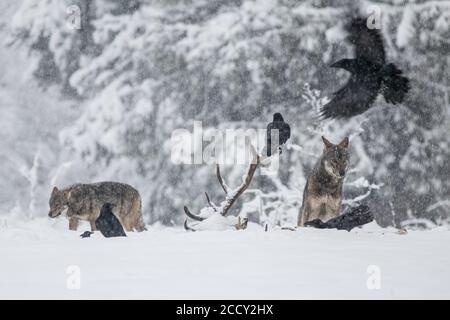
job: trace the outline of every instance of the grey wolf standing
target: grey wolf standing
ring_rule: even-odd
[[[126,184],[115,182],[101,182],[90,184],[76,184],[60,190],[56,187],[53,188],[49,202],[50,209],[49,216],[54,218],[64,213],[69,219],[69,230],[77,230],[79,220],[85,220],[90,222],[92,231],[96,230],[95,221],[99,216],[102,208],[105,203],[110,203],[115,206],[114,213],[126,231],[131,231],[135,230],[139,232],[146,230],[141,211],[141,198],[137,190]]]
[[[330,142],[324,137],[322,137],[324,148],[322,156],[320,157],[307,181],[303,195],[303,201],[298,218],[298,226],[304,226],[305,222],[317,219],[325,221],[338,216],[340,214],[342,197],[342,188],[349,158],[348,148],[349,142],[348,137],[344,138],[339,144],[335,145]]]

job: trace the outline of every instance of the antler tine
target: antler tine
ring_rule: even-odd
[[[184,224],[184,228],[186,231],[190,231],[195,232],[196,230],[189,226],[186,218]]]
[[[224,181],[221,175],[219,164],[216,163],[216,174],[218,181],[226,195],[226,199],[218,206],[213,204],[207,192],[204,193],[209,206],[216,212],[220,213],[222,216],[226,216],[229,210],[242,193],[245,191],[252,181],[254,174],[261,162],[261,156],[257,152],[250,140],[246,140],[246,144],[249,145],[252,156],[252,160],[248,167],[241,183],[237,188],[230,189]],[[191,213],[189,209],[184,205],[184,210],[187,217],[201,222],[206,219]],[[238,230],[247,228],[248,218],[241,219],[239,216],[238,222],[235,226]],[[195,229],[189,226],[187,219],[185,219],[184,228],[191,231],[196,231]]]
[[[249,139],[248,140],[247,138],[246,143],[249,147],[252,155],[253,156],[251,164],[259,164],[261,157],[258,153],[253,145]]]
[[[201,217],[200,217],[191,213],[189,209],[185,206],[184,207],[184,211],[187,216],[192,219],[198,221],[202,221],[206,219]]]
[[[224,217],[226,215],[228,211],[236,200],[247,188],[251,182],[253,178],[254,174],[260,163],[260,158],[256,151],[251,143],[250,142],[250,146],[254,157],[251,162],[244,177],[243,176],[243,181],[239,187],[233,191],[233,195],[228,199],[227,203],[223,208],[221,213]]]
[[[215,211],[217,211],[217,210],[216,206],[212,203],[207,192],[205,192],[205,195],[208,203],[211,208]]]
[[[226,194],[228,195],[228,187],[223,180],[220,171],[219,164],[216,164],[216,175],[219,182],[221,186],[225,193]]]

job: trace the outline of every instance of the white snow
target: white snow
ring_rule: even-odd
[[[340,299],[353,298],[361,299],[450,298],[450,232],[447,227],[428,231],[410,231],[404,235],[397,234],[395,229],[383,229],[373,224],[352,232],[303,228],[296,231],[274,230],[263,231],[259,226],[252,224],[245,231],[217,231],[187,232],[183,230],[154,226],[144,233],[130,233],[127,238],[103,238],[98,232],[90,238],[82,239],[78,236],[89,227],[84,224],[77,232],[67,231],[67,221],[63,218],[55,220],[36,218],[24,223],[15,219],[2,218],[0,222],[0,299],[25,298],[53,299],[57,298],[80,299],[84,298],[203,299],[221,298],[226,299],[287,299],[320,298]],[[78,266],[80,273],[80,289],[67,289],[67,283],[73,275],[67,273],[69,266]],[[368,289],[367,282],[372,275],[367,271],[379,270],[381,289]]]
[[[212,208],[203,208],[198,216],[202,217],[206,217],[208,218],[200,222],[189,222],[189,225],[194,229],[200,231],[222,231],[226,230],[235,229],[235,225],[238,223],[238,219],[233,216],[229,216],[223,217],[220,213],[214,212]],[[204,213],[208,211],[208,215]]]
[[[406,7],[400,24],[399,25],[397,31],[397,38],[396,42],[398,47],[403,48],[407,47],[410,42],[416,34],[416,31],[414,27],[415,19],[415,14],[414,10],[410,7]]]

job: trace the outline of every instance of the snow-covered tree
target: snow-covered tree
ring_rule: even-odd
[[[263,194],[267,213],[281,211],[294,215],[298,210],[306,177],[321,151],[320,133],[336,141],[347,135],[351,135],[352,171],[347,178],[346,199],[354,199],[366,195],[379,223],[399,225],[406,218],[423,217],[437,220],[437,209],[425,210],[437,202],[445,200],[449,193],[448,143],[449,101],[448,34],[450,8],[449,1],[364,1],[355,5],[353,1],[242,0],[238,1],[179,0],[169,1],[78,1],[82,14],[82,29],[67,29],[66,21],[68,1],[27,0],[17,13],[12,32],[13,39],[24,44],[40,57],[34,71],[37,77],[59,82],[64,90],[75,93],[82,101],[79,119],[61,132],[61,142],[66,148],[66,156],[76,162],[89,180],[111,179],[131,183],[141,191],[148,221],[180,222],[186,200],[193,199],[198,208],[203,205],[202,191],[212,189],[211,166],[181,165],[170,162],[170,136],[178,128],[192,129],[194,120],[203,121],[203,128],[264,128],[274,112],[281,112],[292,127],[292,138],[281,158],[281,168],[277,177],[256,176],[252,187]],[[342,41],[341,27],[357,9],[365,14],[368,5],[379,5],[382,15],[382,30],[389,59],[402,67],[413,84],[410,97],[405,106],[391,107],[378,100],[376,108],[349,121],[318,122],[314,104],[340,87],[348,75],[327,67],[332,62],[352,55],[352,46]],[[233,185],[241,178],[243,169],[237,165],[223,168]],[[250,189],[246,200],[256,198]],[[213,199],[219,193],[210,192]],[[311,89],[304,89],[307,82]]]

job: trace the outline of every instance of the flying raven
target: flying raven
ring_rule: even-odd
[[[127,236],[120,222],[117,218],[112,211],[115,205],[110,203],[106,203],[102,206],[99,217],[95,221],[96,228],[101,232],[103,236],[107,237],[112,237]]]
[[[290,126],[284,120],[280,113],[275,113],[273,116],[273,121],[267,125],[266,144],[267,156],[271,156],[277,148],[281,151],[281,145],[285,144],[290,137]],[[278,143],[274,142],[272,145],[272,138],[276,138],[276,133],[271,130],[278,130]]]
[[[343,59],[338,61],[331,65],[331,67],[344,69],[351,73],[351,75],[346,85],[334,93],[332,100],[321,108],[321,115],[324,119],[329,118],[348,118],[362,113],[370,108],[379,93],[383,95],[386,102],[394,104],[401,103],[409,89],[409,81],[395,65],[391,63],[386,64],[384,48],[381,33],[376,29],[369,29],[366,24],[366,19],[360,18],[354,18],[346,28],[348,32],[348,39],[355,47],[355,59]]]

